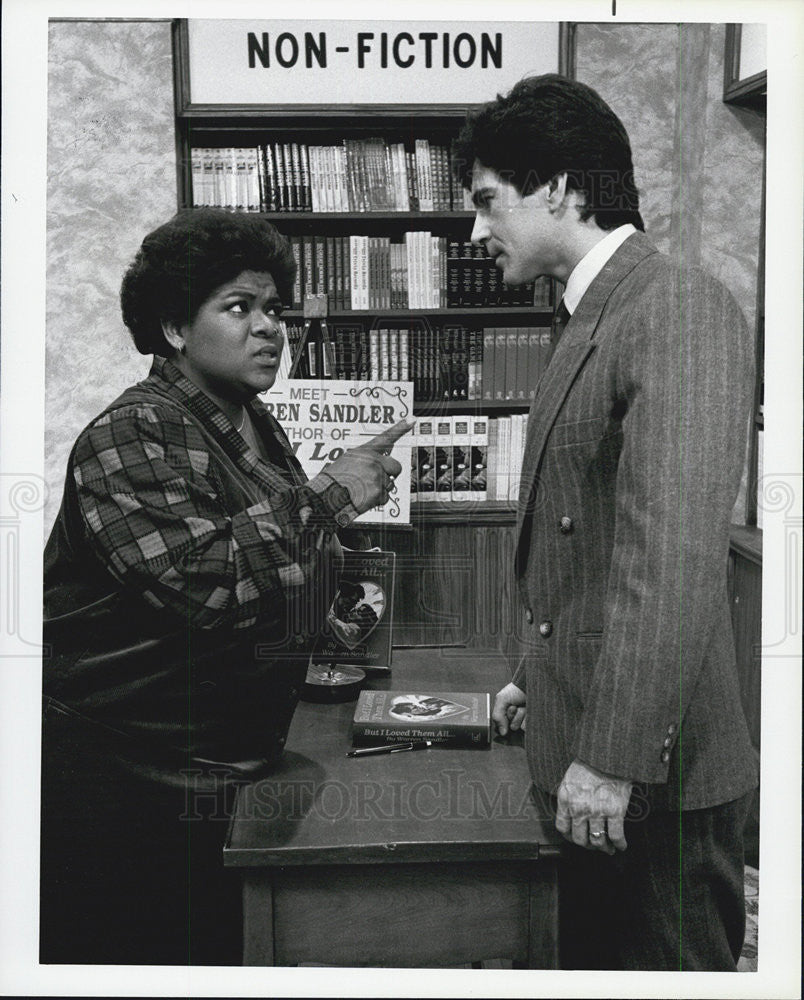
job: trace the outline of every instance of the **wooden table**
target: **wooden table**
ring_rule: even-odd
[[[516,960],[531,968],[558,968],[557,863],[560,839],[551,821],[532,800],[522,737],[494,741],[490,749],[438,749],[362,758],[347,758],[354,702],[340,705],[300,704],[294,717],[283,762],[273,775],[242,790],[224,851],[225,864],[242,870],[244,911],[244,965],[293,965],[310,962],[347,966],[448,967],[495,958]],[[368,681],[372,687],[495,692],[509,679],[506,663],[498,654],[479,655],[453,649],[395,651],[392,677]]]

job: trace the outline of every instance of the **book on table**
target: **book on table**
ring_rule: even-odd
[[[431,741],[436,744],[472,747],[489,746],[491,739],[490,695],[486,692],[446,692],[399,690],[364,690],[360,692],[353,719],[353,745],[368,746],[404,742]]]

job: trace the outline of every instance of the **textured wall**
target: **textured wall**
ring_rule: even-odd
[[[647,232],[661,250],[680,255],[688,262],[699,263],[723,280],[735,295],[750,324],[754,323],[764,140],[764,115],[722,104],[725,26],[704,24],[640,25],[578,24],[576,35],[576,78],[594,87],[613,107],[629,132]]]
[[[737,300],[752,330],[755,324],[765,120],[762,113],[726,105],[722,102],[725,26],[716,24],[630,25],[578,24],[576,35],[576,78],[594,87],[613,106],[629,133],[646,231],[660,249],[690,264],[700,264],[726,284]],[[746,475],[733,514],[734,521],[744,521]]]
[[[100,22],[53,22],[50,31],[48,191],[48,291],[46,435],[46,475],[50,489],[46,529],[57,511],[68,450],[81,427],[122,389],[147,371],[148,360],[136,354],[119,317],[118,292],[122,273],[144,234],[176,210],[170,25],[166,22]],[[764,126],[762,115],[722,104],[723,25],[617,25],[580,24],[577,28],[577,78],[594,86],[619,114],[630,134],[647,231],[661,249],[702,264],[730,286],[750,323],[754,324]]]
[[[119,290],[122,274],[146,233],[176,210],[176,186],[170,22],[52,22],[49,30],[46,411],[46,478],[49,490],[44,526],[48,532],[59,505],[68,453],[80,429],[124,388],[148,373],[149,359],[136,353],[120,317]]]

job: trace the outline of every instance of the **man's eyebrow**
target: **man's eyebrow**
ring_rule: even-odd
[[[472,194],[472,202],[475,207],[479,207],[481,203],[485,201],[493,192],[493,188],[487,186],[473,191]]]

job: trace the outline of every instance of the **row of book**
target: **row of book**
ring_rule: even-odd
[[[502,306],[550,309],[551,285],[549,279],[543,278],[519,287],[508,287],[503,282],[499,271],[483,248],[466,241],[435,236],[426,231],[405,232],[402,242],[392,242],[390,238],[361,235],[341,236],[292,236],[291,244],[297,268],[291,308],[300,308],[306,295],[326,292],[330,311],[498,307]]]
[[[471,210],[471,200],[452,175],[450,147],[416,138],[407,146],[403,142],[389,143],[382,138],[345,139],[339,145],[309,145],[299,142],[262,144],[255,147],[198,147],[191,149],[192,206],[214,206],[232,210],[258,212],[389,212]]]
[[[415,402],[431,402],[442,400],[525,401],[530,400],[550,356],[550,329],[543,327],[493,327],[472,330],[465,326],[444,324],[431,327],[422,323],[416,326],[381,326],[366,330],[360,325],[336,324],[330,332],[330,349],[326,350],[319,328],[311,329],[305,341],[295,377],[373,381],[413,381]],[[287,328],[289,354],[293,359],[298,354],[304,328],[297,323]]]
[[[516,501],[518,497],[527,418],[527,414],[513,414],[497,418],[482,416],[450,415],[435,418],[419,417],[411,433],[411,503],[448,502]]]

